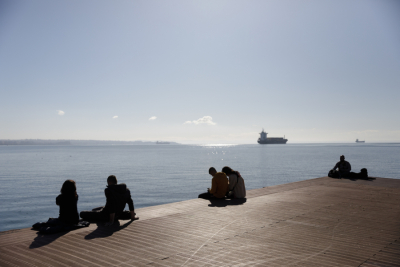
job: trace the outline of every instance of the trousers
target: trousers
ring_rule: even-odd
[[[109,221],[109,214],[102,212],[104,208],[104,206],[103,206],[92,209],[91,211],[81,211],[80,213],[80,217],[85,220],[88,221],[102,221],[104,222]]]

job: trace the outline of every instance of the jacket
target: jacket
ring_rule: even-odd
[[[224,198],[228,190],[228,180],[225,174],[226,173],[219,172],[217,173],[216,173],[212,179],[212,186],[209,192],[214,196],[218,198]]]
[[[77,207],[78,196],[74,197],[76,196],[66,195],[61,194],[57,196],[56,200],[56,204],[59,205],[59,220],[60,220],[65,223],[70,224],[77,224],[79,221],[79,216],[78,212]]]
[[[123,184],[110,185],[105,189],[106,203],[105,208],[101,211],[108,214],[116,213],[115,214],[115,218],[118,218],[121,213],[122,213],[124,209],[126,204],[128,204],[129,208],[130,211],[134,211],[134,207],[130,192],[126,185],[126,184],[121,183]]]

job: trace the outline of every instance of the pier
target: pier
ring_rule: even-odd
[[[105,227],[92,224],[88,227],[74,231],[52,235],[39,235],[29,228],[0,232],[0,266],[362,266],[366,267],[379,266],[400,266],[400,179],[377,178],[371,181],[363,180],[335,179],[323,177],[303,181],[251,190],[247,191],[247,202],[231,200],[210,201],[202,199],[197,199],[151,207],[137,209],[138,221],[120,221],[120,226]]]

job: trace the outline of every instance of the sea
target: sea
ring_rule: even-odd
[[[88,210],[105,204],[104,192],[107,177],[112,174],[116,176],[119,183],[125,183],[130,190],[136,209],[151,206],[193,199],[211,187],[211,177],[207,170],[212,166],[220,171],[225,165],[240,172],[245,181],[247,190],[288,183],[325,176],[343,154],[351,164],[352,171],[359,172],[361,168],[367,168],[370,176],[400,179],[400,143],[349,143],[342,144],[230,145],[217,144],[203,145],[132,145],[60,146],[52,145],[0,146],[0,231],[29,227],[36,222],[45,221],[50,217],[58,217],[59,207],[54,203],[64,181],[70,178],[76,182],[79,197],[78,211]]]

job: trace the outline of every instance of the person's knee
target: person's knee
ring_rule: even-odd
[[[205,199],[209,198],[209,193],[201,193],[203,194],[199,194],[198,197],[199,198]]]
[[[80,217],[83,218],[88,218],[86,217],[90,216],[91,211],[81,211],[80,213]]]

